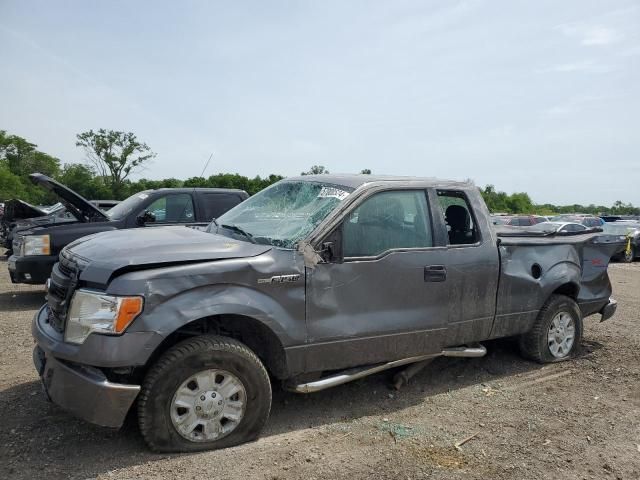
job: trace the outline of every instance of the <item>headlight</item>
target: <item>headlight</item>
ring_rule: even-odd
[[[22,249],[22,253],[24,256],[33,255],[50,255],[50,235],[41,235],[33,236],[29,235],[24,237],[23,242]]]
[[[74,293],[68,315],[65,331],[65,341],[81,345],[91,333],[96,332],[106,334],[121,334],[142,311],[143,307],[143,297],[138,296],[126,297],[113,296],[85,290],[79,290]]]

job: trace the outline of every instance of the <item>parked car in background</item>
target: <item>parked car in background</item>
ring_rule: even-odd
[[[604,234],[619,236],[625,243],[625,247],[624,251],[613,257],[626,263],[632,263],[640,254],[640,223],[636,222],[620,221],[618,222],[609,222],[602,226]]]
[[[558,215],[550,219],[551,222],[563,222],[578,223],[590,228],[595,228],[600,227],[606,222],[598,216],[591,215],[579,214],[561,214],[563,215]]]
[[[136,193],[109,210],[104,212],[69,188],[42,174],[31,174],[31,181],[56,194],[74,219],[61,224],[31,226],[15,232],[12,245],[13,255],[9,257],[8,266],[12,282],[17,283],[42,284],[49,278],[53,265],[57,261],[59,253],[66,245],[79,238],[103,231],[144,227],[148,228],[171,225],[181,225],[204,229],[215,218],[247,198],[248,194],[241,190],[206,188],[166,188]]]
[[[636,215],[600,215],[600,218],[602,218],[604,222],[629,221],[640,222],[640,216]]]
[[[531,226],[547,221],[547,218],[541,216],[535,215],[517,215],[506,218],[503,225],[526,227]]]
[[[582,224],[573,222],[552,221],[548,221],[539,223],[531,227],[532,230],[541,231],[553,232],[558,233],[574,233],[588,230],[589,228]]]
[[[490,217],[491,223],[494,225],[505,225],[512,216],[511,215],[503,214],[491,214]]]
[[[597,234],[548,235],[523,228],[493,227],[478,188],[471,184],[415,178],[362,175],[310,175],[283,180],[258,193],[212,222],[206,232],[174,227],[105,232],[73,242],[62,250],[48,286],[47,302],[33,318],[34,364],[52,401],[85,420],[104,426],[119,427],[134,404],[143,438],[152,449],[162,451],[194,451],[233,446],[257,438],[267,421],[272,403],[272,381],[281,381],[291,392],[310,393],[349,382],[380,371],[440,357],[479,357],[487,353],[480,341],[516,335],[523,356],[543,364],[571,359],[580,348],[584,317],[597,314],[605,321],[617,310],[607,272],[609,257],[622,248],[621,242],[601,242]],[[126,208],[127,200],[112,210]]]

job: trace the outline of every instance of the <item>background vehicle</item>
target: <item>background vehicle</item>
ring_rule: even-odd
[[[216,219],[205,232],[175,227],[105,232],[73,242],[62,250],[48,286],[48,301],[35,316],[32,331],[37,344],[33,360],[52,400],[81,418],[100,425],[119,427],[136,399],[140,429],[148,445],[159,451],[188,451],[231,446],[257,437],[268,418],[271,404],[271,377],[295,392],[311,393],[390,368],[442,356],[482,356],[486,351],[477,341],[518,335],[523,355],[541,363],[570,359],[579,347],[585,316],[599,313],[605,321],[616,309],[606,268],[611,255],[623,248],[619,240],[592,234],[557,235],[508,227],[494,229],[478,189],[472,184],[364,175],[310,175],[277,182]]]
[[[491,214],[490,217],[491,223],[494,225],[505,225],[509,221],[512,216],[511,215],[501,214]]]
[[[58,195],[73,219],[60,224],[48,225],[30,225],[15,232],[12,247],[13,253],[8,262],[9,272],[14,283],[42,284],[47,280],[62,248],[78,238],[104,231],[142,227],[154,227],[170,225],[179,225],[204,229],[211,219],[222,214],[248,197],[247,193],[241,190],[200,188],[192,189],[174,189],[170,188],[144,191],[133,195],[112,208],[108,212],[104,212],[76,193],[52,179],[40,174],[31,174],[31,180]]]
[[[564,214],[552,217],[550,221],[555,222],[563,222],[578,223],[590,228],[596,228],[602,226],[605,222],[602,218],[592,215],[575,214],[567,215]]]
[[[544,217],[536,215],[517,215],[506,218],[503,225],[518,226],[522,226],[522,227],[535,225],[539,223],[547,221],[548,220]]]
[[[540,222],[531,228],[540,231],[545,231],[563,233],[570,233],[581,232],[589,229],[583,224],[572,222],[552,221]]]
[[[607,223],[602,227],[604,234],[620,236],[622,241],[625,243],[625,249],[620,253],[614,257],[626,263],[630,263],[634,261],[636,257],[640,254],[640,223],[622,221]]]

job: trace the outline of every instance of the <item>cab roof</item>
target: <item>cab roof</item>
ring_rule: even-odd
[[[394,176],[388,175],[352,174],[318,174],[316,175],[303,175],[285,178],[285,181],[306,181],[328,183],[348,187],[355,189],[363,185],[370,183],[391,183],[408,184],[425,187],[430,187],[448,189],[467,189],[473,187],[473,183],[438,179],[433,177]]]

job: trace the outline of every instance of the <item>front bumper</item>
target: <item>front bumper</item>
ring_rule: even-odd
[[[44,284],[50,276],[53,266],[59,258],[55,255],[45,256],[22,256],[12,255],[8,261],[8,268],[12,283],[40,284]]]
[[[33,353],[34,364],[40,375],[44,389],[48,397],[52,402],[76,416],[91,423],[107,427],[121,427],[130,408],[140,391],[140,386],[121,384],[109,382],[99,369],[71,363],[59,360],[45,352],[37,345]]]
[[[617,302],[614,298],[609,298],[609,300],[607,304],[601,309],[599,313],[601,314],[601,322],[605,321],[612,317],[615,313],[617,309]]]
[[[48,397],[60,407],[89,422],[108,427],[120,427],[140,390],[140,386],[110,382],[99,367],[137,366],[145,364],[162,337],[153,332],[138,332],[126,333],[120,336],[90,335],[82,345],[75,345],[63,342],[63,336],[52,328],[47,319],[47,304],[35,314],[32,325],[32,334],[36,342],[33,356],[34,364],[41,378]]]

